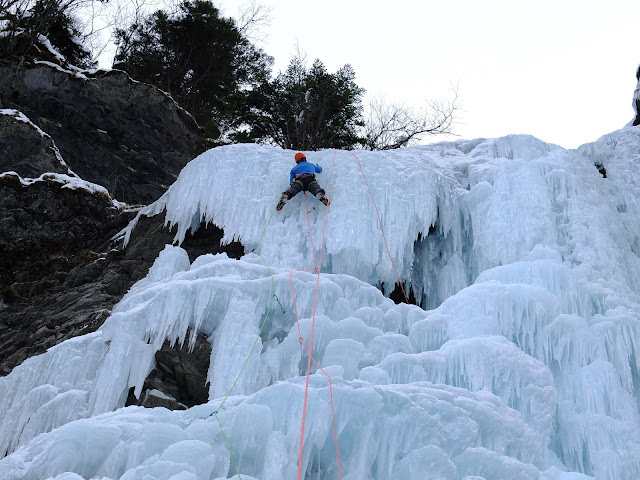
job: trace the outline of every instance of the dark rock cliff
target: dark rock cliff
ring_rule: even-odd
[[[136,209],[124,204],[147,204],[157,199],[175,179],[184,165],[196,155],[199,131],[193,119],[168,96],[153,87],[133,81],[123,72],[100,72],[90,75],[31,61],[19,67],[0,63],[0,375],[5,375],[23,361],[69,338],[96,330],[135,281],[144,277],[160,251],[173,240],[173,234],[164,228],[162,216],[141,219],[126,250],[113,238],[135,215]],[[165,390],[182,404],[189,404],[202,397],[204,386],[197,392],[176,392],[177,387],[204,382],[203,357],[191,363],[187,357],[193,354],[166,346],[158,365],[177,365],[178,380],[166,375],[153,377],[153,391]],[[187,238],[184,246],[193,258],[204,253],[225,251],[236,257],[243,253],[240,245],[219,246],[223,231],[210,226]]]
[[[127,264],[120,265],[107,275],[116,254],[110,253],[109,239],[128,223],[128,215],[116,208],[107,195],[69,188],[53,179],[45,179],[25,186],[17,175],[3,175],[0,179],[0,293],[2,300],[0,307],[0,375],[6,374],[15,366],[33,354],[39,353],[67,338],[97,328],[106,317],[106,311],[126,289],[134,272],[127,272]]]
[[[61,173],[68,174],[68,169],[51,137],[38,130],[29,120],[17,111],[0,114],[0,172],[14,171],[23,177],[36,177],[45,172]]]
[[[175,179],[184,165],[197,154],[199,129],[192,117],[182,109],[166,94],[152,86],[134,81],[123,71],[98,71],[92,74],[67,72],[48,63],[31,62],[20,66],[0,64],[0,109],[14,109],[19,111],[52,138],[68,166],[83,179],[106,187],[112,197],[129,204],[147,204],[157,199]],[[16,134],[5,137],[5,142],[19,142]],[[0,143],[0,155],[4,157]]]
[[[115,305],[136,281],[144,277],[164,246],[171,243],[175,234],[165,229],[163,215],[141,218],[126,249],[121,249],[121,242],[110,240],[132,219],[133,213],[116,209],[107,196],[80,190],[70,190],[55,182],[44,180],[28,186],[22,185],[16,176],[0,176],[0,369],[0,375],[5,375],[23,361],[69,338],[94,331],[103,323]],[[224,252],[237,259],[245,253],[239,242],[221,246],[223,231],[210,225],[186,237],[182,245],[189,253],[191,260],[202,254]]]
[[[633,106],[636,113],[635,119],[632,124],[636,126],[640,125],[640,66],[639,66],[636,73],[636,77],[638,81],[634,94],[633,101]]]

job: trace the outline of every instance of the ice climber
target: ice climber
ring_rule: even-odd
[[[301,191],[308,191],[319,199],[324,205],[329,206],[330,202],[325,196],[325,192],[320,186],[316,180],[316,173],[322,173],[322,167],[312,163],[307,162],[305,154],[301,152],[295,154],[296,165],[290,170],[290,187],[282,195],[279,202],[276,207],[277,211],[281,211],[287,200],[291,199]]]

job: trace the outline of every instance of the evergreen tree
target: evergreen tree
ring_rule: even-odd
[[[331,75],[320,60],[315,60],[311,68],[307,70],[301,58],[297,56],[292,59],[285,73],[278,75],[274,80],[264,83],[251,95],[252,115],[248,120],[250,131],[247,136],[254,141],[267,141],[285,148],[304,150],[316,150],[324,148],[339,148],[348,149],[361,142],[358,132],[363,125],[361,117],[361,100],[364,90],[356,85],[354,69],[348,64]]]
[[[238,29],[232,19],[221,17],[219,11],[211,2],[202,0],[188,1],[181,3],[179,15],[170,16],[160,9],[140,24],[133,25],[127,30],[118,30],[117,35],[118,49],[114,68],[122,69],[138,80],[153,84],[169,93],[186,109],[192,114],[204,129],[205,137],[215,140],[232,131],[247,114],[246,94],[251,88],[268,78],[272,59],[251,44]]]

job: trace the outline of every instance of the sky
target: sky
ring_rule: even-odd
[[[628,0],[540,0],[533,2],[499,0],[473,1],[394,0],[390,2],[373,0],[325,0],[321,2],[305,2],[297,0],[256,0],[271,10],[271,22],[262,31],[265,37],[260,46],[275,59],[275,71],[284,70],[299,47],[311,62],[318,57],[332,73],[347,63],[355,68],[357,85],[366,89],[365,103],[375,98],[413,107],[424,107],[428,101],[452,99],[454,86],[458,89],[460,110],[454,132],[461,138],[498,137],[511,134],[531,134],[542,140],[568,148],[575,148],[623,126],[633,119],[632,97],[637,82],[635,76],[640,60],[638,45],[640,2]],[[215,2],[226,16],[235,17],[247,0],[220,0]]]

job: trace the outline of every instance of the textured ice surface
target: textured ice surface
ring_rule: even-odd
[[[337,479],[564,480],[632,480],[640,470],[640,180],[640,128],[626,128],[570,152],[527,136],[437,144],[391,152],[357,152],[380,213],[387,243],[383,239],[376,211],[352,152],[309,152],[309,160],[324,166],[318,182],[331,194],[324,254],[320,256],[326,209],[314,199],[300,195],[271,217],[276,202],[286,183],[294,152],[240,144],[209,151],[191,162],[165,196],[146,210],[146,214],[166,212],[166,221],[176,228],[176,244],[202,221],[211,221],[225,229],[226,241],[236,237],[255,251],[236,261],[221,255],[202,255],[192,263],[180,246],[166,246],[145,278],[132,287],[99,331],[68,341],[24,362],[0,383],[0,471],[2,478],[181,480],[237,478],[296,479],[300,460],[303,478]],[[123,406],[129,387],[139,392],[163,340],[188,344],[197,330],[206,333],[212,346],[208,403],[183,412]],[[397,282],[387,247],[403,281],[410,285],[424,308],[391,302],[377,287]],[[303,448],[299,460],[307,365],[311,364]],[[313,334],[312,362],[305,349]],[[594,164],[606,166],[606,180]],[[313,271],[321,257],[320,275]]]

